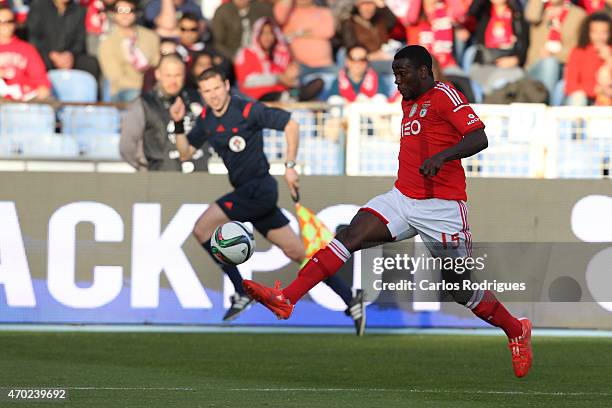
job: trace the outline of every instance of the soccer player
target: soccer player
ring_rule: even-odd
[[[395,82],[402,97],[403,116],[402,120],[398,176],[394,187],[388,192],[372,199],[355,215],[348,227],[340,231],[329,245],[317,252],[299,272],[297,278],[281,291],[278,280],[273,289],[249,280],[244,281],[245,288],[249,294],[263,304],[281,319],[289,319],[295,305],[301,297],[320,281],[332,277],[354,252],[377,243],[405,240],[419,234],[434,257],[471,257],[471,236],[467,219],[465,174],[459,159],[474,155],[487,147],[488,143],[483,123],[474,112],[463,95],[451,86],[433,79],[431,55],[422,46],[410,45],[398,51],[392,63]],[[514,373],[518,378],[528,374],[532,359],[531,344],[531,322],[527,319],[517,319],[499,302],[491,291],[471,290],[457,290],[450,292],[455,301],[470,309],[475,315],[490,324],[501,328],[508,335]],[[461,282],[470,278],[468,273],[460,274],[448,269],[441,271],[446,282]]]
[[[299,125],[290,118],[290,113],[280,109],[270,108],[258,102],[248,100],[240,96],[230,94],[230,86],[223,73],[216,68],[208,68],[198,78],[198,86],[206,105],[191,132],[185,137],[182,126],[185,107],[179,97],[169,111],[175,123],[176,145],[182,160],[189,160],[192,154],[207,141],[221,157],[228,171],[230,182],[235,190],[217,200],[200,217],[193,228],[193,234],[212,257],[210,239],[216,227],[230,220],[252,222],[255,228],[272,243],[277,246],[293,261],[300,263],[306,258],[302,240],[290,229],[289,221],[277,206],[278,190],[276,181],[269,173],[269,164],[263,150],[262,130],[266,128],[284,130],[287,142],[286,166],[285,179],[292,194],[296,194],[298,186],[298,174],[295,167],[299,138]],[[363,296],[361,290],[354,296],[348,286],[337,276],[324,280],[347,304],[347,314],[353,318],[358,335],[363,334],[365,323]],[[224,317],[226,321],[235,318],[255,301],[246,294],[242,284],[242,278],[236,266],[222,264],[214,257],[235,286],[236,293],[231,297],[232,305]]]

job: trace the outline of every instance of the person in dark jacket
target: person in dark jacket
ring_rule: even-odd
[[[529,43],[529,27],[523,15],[522,8],[518,0],[474,0],[468,11],[468,17],[476,20],[476,27],[473,36],[478,49],[474,62],[469,73],[471,78],[483,86],[485,95],[509,82],[514,82],[524,76],[523,66],[526,60]]]
[[[386,52],[383,47],[391,38],[391,33],[398,23],[398,19],[382,0],[357,0],[349,18],[341,23],[339,32],[340,42],[342,46],[348,49],[355,45],[359,44],[364,46],[368,52],[368,59],[376,70],[380,73],[390,73],[390,63],[393,57],[393,53]]]
[[[198,92],[184,87],[185,79],[185,65],[178,53],[162,56],[158,67],[155,72],[155,76],[158,82],[156,87],[131,103],[122,118],[120,149],[121,156],[133,167],[138,170],[161,171],[181,171],[187,173],[194,171],[207,171],[208,150],[205,146],[199,149],[189,161],[181,161],[176,147],[175,130],[175,123],[170,117],[169,109],[179,96],[186,106],[186,114],[183,120],[183,128],[190,130],[203,108],[201,98]]]
[[[86,54],[86,40],[85,19],[86,9],[71,0],[34,0],[31,4],[27,20],[28,40],[36,47],[44,61],[48,70],[55,69],[75,69],[87,71],[97,78],[99,77],[99,68],[96,58]]]

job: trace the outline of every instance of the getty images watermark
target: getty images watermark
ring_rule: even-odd
[[[376,291],[446,291],[469,290],[491,290],[500,293],[510,291],[525,291],[527,286],[525,282],[502,282],[495,280],[490,281],[485,279],[481,281],[475,281],[467,276],[466,272],[472,273],[486,270],[487,253],[476,257],[435,257],[423,255],[415,256],[397,253],[391,256],[377,256],[372,259],[372,273],[381,277],[372,281],[372,288]],[[451,271],[458,277],[449,281],[443,278],[434,280],[426,278],[414,279],[416,273],[423,270],[430,271]],[[394,281],[385,281],[381,276],[387,272],[401,272],[410,274],[412,279],[402,279]],[[460,277],[466,275],[464,279]]]
[[[523,242],[485,242],[475,243],[468,248],[437,243],[410,241],[404,241],[378,245],[373,243],[359,253],[354,262],[360,273],[360,283],[368,301],[380,304],[389,304],[421,302],[453,302],[449,292],[476,288],[492,291],[501,295],[504,301],[517,302],[596,302],[608,310],[612,310],[612,275],[609,270],[612,263],[612,244],[608,242],[587,243],[579,242],[568,243],[564,242],[543,243]]]

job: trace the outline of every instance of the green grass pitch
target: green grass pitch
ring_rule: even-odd
[[[75,333],[0,332],[0,387],[70,387],[70,401],[63,403],[0,402],[0,406],[132,407],[368,407],[450,407],[454,408],[507,407],[612,407],[612,339],[534,337],[535,361],[530,376],[521,380],[513,377],[510,358],[503,336],[367,335],[363,338],[332,334],[259,334]]]

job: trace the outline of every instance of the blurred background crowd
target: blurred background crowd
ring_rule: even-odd
[[[16,101],[43,100],[57,97],[56,85],[67,79],[64,73],[70,71],[69,82],[77,93],[93,86],[97,100],[109,102],[129,102],[155,87],[160,78],[156,70],[162,55],[177,54],[186,66],[186,87],[197,89],[196,76],[208,67],[217,66],[224,71],[235,89],[253,98],[266,101],[292,101],[333,100],[344,102],[374,98],[393,101],[398,98],[390,68],[394,52],[406,43],[424,45],[436,58],[436,78],[452,82],[474,103],[542,102],[556,105],[612,105],[612,0],[477,0],[93,0],[5,0],[0,3],[0,97]]]

